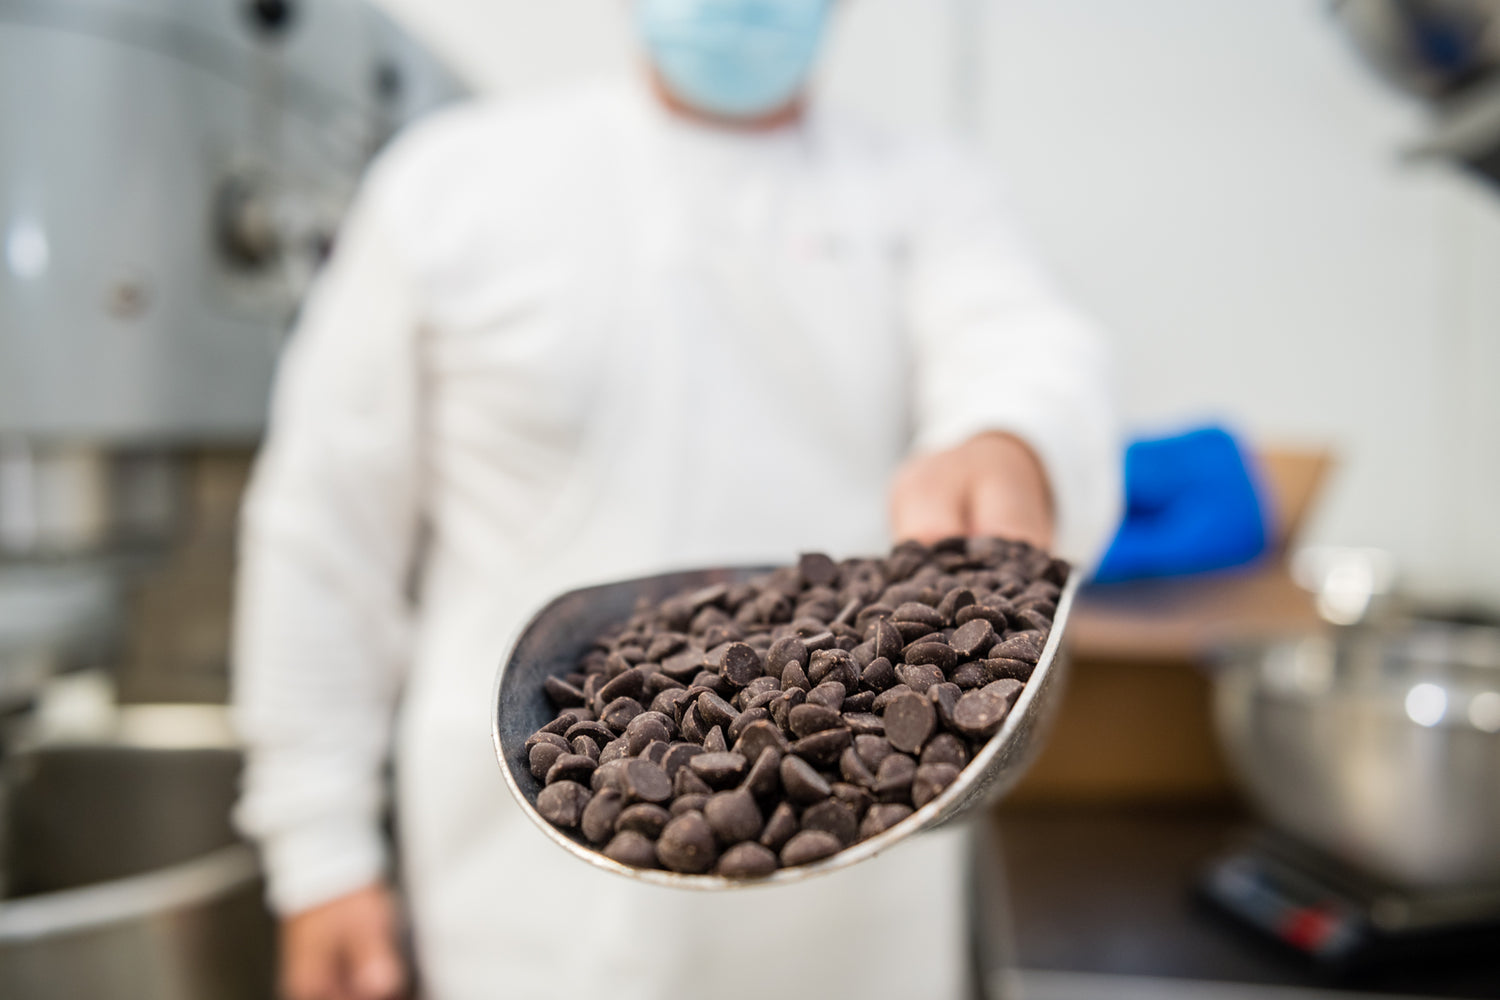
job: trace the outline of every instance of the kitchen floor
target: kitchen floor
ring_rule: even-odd
[[[1011,938],[1019,973],[995,975],[993,996],[1034,1000],[1203,997],[1224,998],[1346,996],[1359,993],[1419,997],[1500,998],[1500,933],[1486,950],[1470,947],[1460,954],[1419,962],[1396,962],[1358,974],[1333,977],[1299,956],[1229,921],[1194,898],[1195,880],[1206,865],[1252,825],[1233,805],[1192,807],[1031,807],[1000,812],[995,831],[1010,890],[1010,931],[992,910],[989,931],[992,955],[1004,952],[1004,937]]]

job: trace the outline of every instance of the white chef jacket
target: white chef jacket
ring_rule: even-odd
[[[285,355],[267,439],[244,510],[234,702],[250,756],[238,821],[263,847],[274,907],[290,913],[370,883],[388,868],[379,826],[386,755],[395,759],[399,839],[424,991],[435,998],[958,997],[965,991],[964,837],[951,831],[921,836],[875,860],[798,886],[707,895],[645,886],[583,865],[547,841],[511,801],[489,743],[491,681],[513,632],[547,598],[581,584],[693,565],[787,561],[803,550],[875,554],[888,547],[887,498],[892,471],[912,450],[945,448],[989,428],[1017,433],[1040,455],[1054,489],[1059,554],[1088,561],[1099,552],[1116,520],[1119,486],[1103,345],[1090,325],[1060,300],[1018,243],[985,170],[944,142],[886,136],[820,110],[778,131],[736,134],[675,119],[635,86],[598,84],[531,101],[477,103],[439,115],[398,142],[373,170]]]

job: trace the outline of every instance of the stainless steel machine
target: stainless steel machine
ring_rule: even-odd
[[[117,672],[127,651],[150,660],[179,623],[202,671],[224,673],[224,635],[193,620],[205,590],[227,609],[235,495],[262,426],[277,352],[310,281],[333,246],[341,218],[366,165],[399,128],[466,90],[438,59],[366,0],[0,0],[0,778],[0,995],[127,997],[257,996],[203,973],[224,956],[197,946],[241,940],[251,967],[268,963],[253,855],[235,841],[226,821],[239,756],[231,744],[154,746],[146,729],[121,737],[114,709],[105,728],[47,735],[36,706],[57,677],[87,667]],[[141,600],[142,582],[181,562],[197,572]],[[217,684],[157,685],[162,700],[185,701],[224,687]],[[174,837],[187,809],[201,837]],[[112,835],[130,829],[140,836],[128,845]]]

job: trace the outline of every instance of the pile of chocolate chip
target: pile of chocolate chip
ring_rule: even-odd
[[[598,639],[573,672],[544,682],[558,716],[526,741],[531,773],[544,784],[535,803],[543,817],[624,865],[749,878],[822,859],[898,823],[941,793],[1003,723],[1042,654],[1068,566],[1025,543],[987,538],[899,544],[887,558],[835,561],[820,553],[742,584],[710,586],[638,608],[623,626]]]

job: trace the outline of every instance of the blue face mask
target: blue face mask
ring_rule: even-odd
[[[636,0],[637,27],[649,54],[666,87],[679,101],[701,112],[727,118],[751,119],[780,109],[797,95],[809,76],[817,56],[832,0]]]

